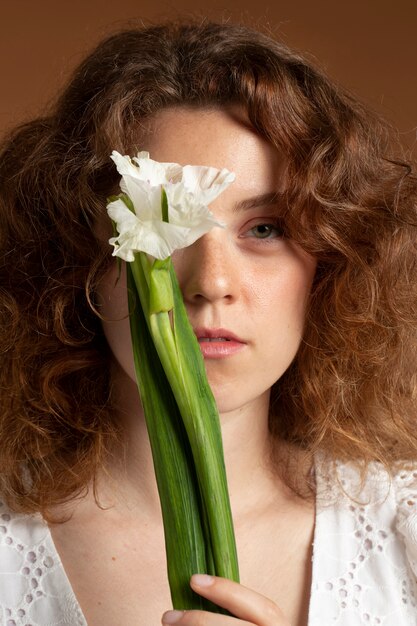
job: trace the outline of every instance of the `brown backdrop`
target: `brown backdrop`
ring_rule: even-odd
[[[191,14],[217,18],[225,16],[248,24],[265,23],[287,43],[318,59],[333,77],[355,92],[396,124],[408,146],[413,146],[416,138],[417,114],[416,58],[417,0],[353,0],[342,2],[335,0],[242,0],[231,4],[223,0],[192,1],[182,0],[160,2],[153,0],[33,0],[1,0],[0,75],[2,93],[0,101],[0,133],[13,125],[42,111],[42,107],[53,95],[74,66],[101,37],[129,23],[131,19],[156,20],[181,14]]]

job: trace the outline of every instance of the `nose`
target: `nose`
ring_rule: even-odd
[[[220,301],[226,304],[230,304],[236,299],[238,291],[238,268],[226,232],[215,228],[199,239],[192,245],[176,252],[173,257],[174,265],[185,302],[189,304],[202,304],[206,302],[214,303]]]

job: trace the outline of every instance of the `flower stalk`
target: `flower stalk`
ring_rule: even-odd
[[[220,612],[225,612],[194,593],[188,585],[192,573],[208,573],[239,581],[237,556],[227,484],[218,411],[206,375],[204,362],[198,342],[188,318],[170,255],[164,256],[171,247],[185,247],[217,224],[204,203],[218,195],[233,179],[229,172],[212,168],[182,168],[176,164],[156,164],[153,172],[148,153],[139,153],[136,166],[130,159],[112,154],[122,176],[121,188],[124,193],[110,200],[108,211],[116,227],[116,236],[110,240],[115,249],[114,255],[127,260],[127,282],[131,331],[137,381],[150,440],[163,517],[169,582],[174,609],[204,608]],[[150,223],[144,225],[141,209],[145,194],[147,203],[154,203],[146,215],[156,221],[154,247],[149,250],[149,237],[144,250],[139,243]],[[173,242],[166,236],[173,225]],[[178,178],[168,180],[167,169]],[[171,202],[172,210],[176,223],[171,223]],[[186,220],[184,205],[190,214]],[[141,173],[140,160],[145,163]],[[154,191],[159,184],[159,194]],[[145,178],[149,188],[146,192]]]

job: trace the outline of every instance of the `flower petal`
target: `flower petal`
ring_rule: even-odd
[[[183,177],[182,181],[186,190],[194,194],[196,198],[203,204],[208,205],[227,187],[235,180],[235,174],[224,168],[221,170],[211,167],[193,166],[188,165],[183,167]]]
[[[187,240],[190,229],[184,226],[167,223],[160,220],[151,220],[143,221],[136,215],[130,211],[123,201],[119,199],[109,204],[107,208],[108,214],[115,223],[119,234],[108,241],[114,247],[113,256],[117,256],[129,262],[134,260],[134,252],[143,251],[158,259],[166,259],[175,249],[188,246]]]
[[[166,188],[169,205],[169,218],[171,224],[186,226],[189,228],[186,245],[190,245],[200,237],[211,230],[214,226],[224,227],[224,224],[215,219],[211,211],[203,204],[197,204],[194,197],[191,193],[184,193],[182,188],[178,185],[172,186]]]
[[[133,213],[129,209],[124,202],[120,199],[119,199],[112,202],[107,205],[107,211],[109,216],[116,224],[117,229],[119,233],[125,232],[135,227],[136,223],[138,220],[137,216]]]
[[[184,248],[187,244],[188,229],[161,221],[159,222],[148,223],[144,225],[146,231],[144,240],[141,243],[141,250],[161,260],[165,259],[169,256],[177,249]]]
[[[147,182],[152,186],[164,184],[172,181],[176,182],[182,179],[182,168],[179,164],[173,163],[163,163],[155,161],[149,158],[149,153],[142,153],[133,158],[133,161],[138,164],[138,177],[142,180]],[[147,157],[141,155],[148,155]]]
[[[126,176],[121,179],[120,186],[122,191],[130,197],[134,206],[135,212],[143,221],[154,219],[162,219],[161,204],[161,186],[151,186],[146,182],[140,180],[130,176]]]
[[[123,156],[118,152],[114,150],[112,153],[110,158],[113,160],[116,166],[117,170],[121,176],[126,176],[124,175],[136,177],[136,173],[138,170],[138,166],[133,164],[131,159],[128,155]]]
[[[149,158],[149,152],[140,152],[132,159],[113,150],[112,157],[122,178],[120,184],[122,191],[130,197],[135,213],[131,212],[121,199],[109,203],[107,209],[109,215],[116,224],[118,235],[109,241],[114,247],[113,254],[129,261],[134,260],[134,252],[143,251],[156,258],[161,259],[167,258],[175,250],[190,245],[215,226],[223,226],[208,209],[207,205],[217,197],[235,178],[234,174],[225,169],[220,170],[211,167],[193,166],[181,166],[175,163],[159,163]],[[163,187],[166,191],[168,202],[168,222],[163,221],[161,202]]]

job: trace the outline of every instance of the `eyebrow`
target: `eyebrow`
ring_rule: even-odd
[[[281,192],[270,192],[268,193],[259,195],[246,199],[239,201],[241,202],[236,203],[233,210],[236,212],[243,211],[262,206],[268,206],[281,204],[283,200],[284,194]]]

